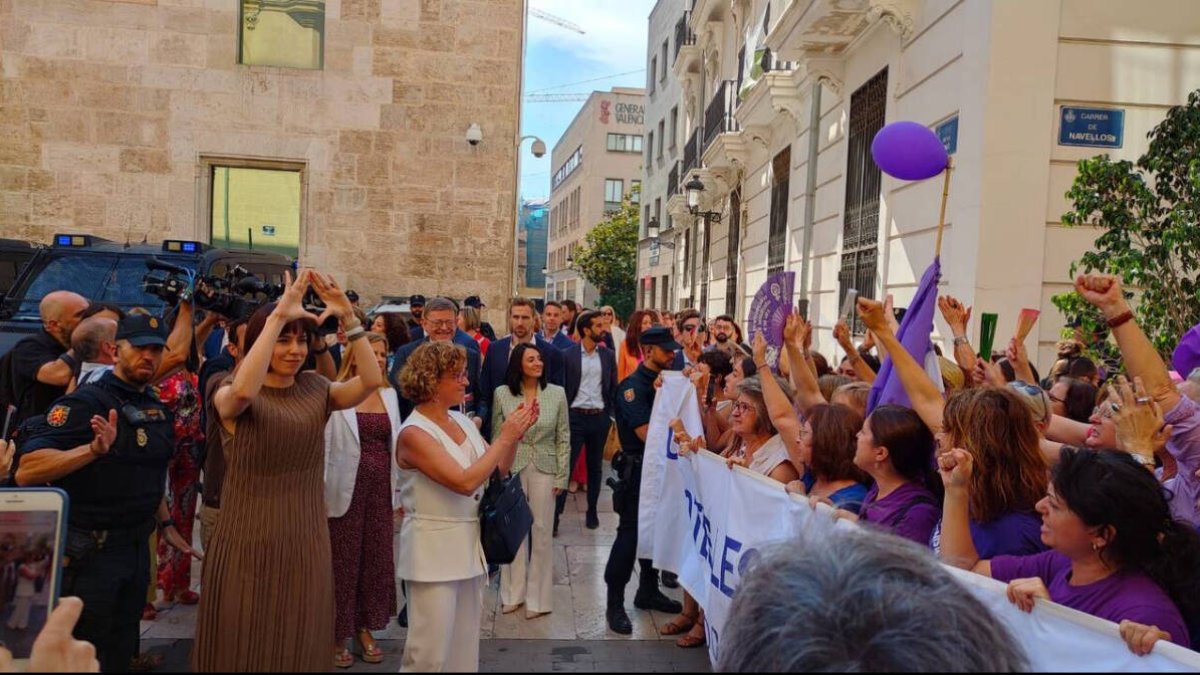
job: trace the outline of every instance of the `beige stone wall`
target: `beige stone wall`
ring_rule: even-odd
[[[240,158],[304,163],[300,262],[329,271],[370,299],[384,293],[479,294],[491,307],[502,307],[513,279],[517,131],[523,24],[523,0],[326,0],[325,70],[315,71],[237,65],[237,0],[0,0],[0,235],[46,242],[55,231],[85,232],[116,239],[209,238],[202,159]],[[485,141],[472,148],[463,138],[472,121],[481,125]]]

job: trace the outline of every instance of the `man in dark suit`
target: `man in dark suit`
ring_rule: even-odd
[[[563,307],[559,302],[551,300],[546,302],[542,314],[543,332],[542,337],[560,350],[567,350],[576,343],[562,331],[563,319]]]
[[[531,299],[517,297],[511,301],[509,307],[510,335],[491,344],[483,364],[480,381],[477,411],[483,422],[484,437],[490,437],[490,424],[493,396],[496,388],[504,383],[511,353],[517,344],[524,343],[536,344],[544,362],[547,381],[563,387],[563,359],[560,351],[534,331],[534,321],[536,307]]]
[[[578,317],[577,328],[581,334],[581,341],[563,351],[566,396],[570,406],[571,450],[570,468],[575,466],[581,450],[586,447],[587,483],[587,499],[586,528],[595,530],[599,525],[597,507],[601,485],[603,453],[614,414],[614,398],[617,386],[617,369],[615,352],[602,345],[601,338],[605,332],[601,316],[595,312],[585,312]],[[558,496],[555,520],[556,532],[559,516],[565,508],[566,493]]]
[[[482,420],[477,416],[479,403],[478,386],[480,379],[480,352],[478,346],[472,338],[468,345],[455,340],[457,311],[453,302],[444,298],[434,298],[425,306],[422,320],[424,331],[424,336],[397,349],[392,370],[389,374],[389,380],[399,393],[399,375],[410,355],[419,347],[428,342],[453,342],[465,348],[467,355],[467,373],[469,380],[464,412],[473,417],[477,427],[481,426]],[[407,417],[416,406],[400,393],[399,401],[402,417]]]

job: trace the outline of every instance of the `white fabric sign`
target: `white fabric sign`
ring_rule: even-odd
[[[658,568],[678,573],[681,584],[705,610],[710,657],[715,665],[719,656],[724,623],[744,569],[761,547],[795,537],[812,528],[858,528],[847,521],[833,521],[826,506],[814,511],[806,500],[787,494],[781,484],[741,468],[729,469],[721,458],[707,451],[679,458],[667,424],[676,417],[682,418],[689,434],[698,437],[700,421],[694,388],[687,379],[675,373],[667,377],[658,393],[647,439],[639,517],[639,557],[651,557]],[[1034,671],[1113,671],[1200,672],[1200,654],[1161,641],[1149,657],[1136,657],[1120,639],[1116,624],[1040,600],[1032,614],[1023,613],[1007,601],[1004,584],[968,572],[951,570],[1004,623],[1024,648]]]

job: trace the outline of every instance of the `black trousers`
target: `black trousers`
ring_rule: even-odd
[[[586,448],[587,494],[588,511],[592,513],[596,511],[601,488],[603,453],[612,421],[607,415],[584,415],[571,410],[569,415],[571,452],[568,474],[573,471],[581,451]],[[556,517],[564,511],[566,497],[566,492],[558,496],[556,504]]]
[[[139,652],[140,622],[150,582],[149,530],[144,537],[124,536],[113,542],[106,542],[102,546],[87,542],[86,535],[72,531],[68,539],[67,554],[72,558],[63,572],[62,596],[78,596],[83,602],[83,611],[74,631],[74,638],[91,642],[95,647],[102,672],[127,672],[133,659]],[[73,538],[77,545],[70,545]]]
[[[632,576],[634,565],[637,558],[639,497],[642,465],[640,456],[627,460],[620,477],[627,491],[616,510],[619,518],[616,537],[605,570],[604,578],[606,583],[610,602],[623,602],[625,588]],[[658,575],[650,560],[641,558],[638,595],[651,594],[658,591]]]

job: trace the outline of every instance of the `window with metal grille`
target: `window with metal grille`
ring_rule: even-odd
[[[690,228],[684,232],[684,239],[683,276],[683,283],[686,287],[690,284],[691,252],[692,230],[695,228]]]
[[[790,145],[777,155],[772,162],[773,177],[772,182],[768,246],[768,275],[782,271],[785,265],[790,177]]]
[[[848,289],[854,288],[860,297],[874,298],[878,263],[879,212],[881,188],[881,172],[871,157],[870,146],[875,135],[884,125],[887,100],[887,69],[885,68],[852,93],[850,105],[842,256],[839,278],[839,297],[844,298]],[[855,334],[862,334],[865,330],[856,317],[853,328]]]
[[[741,196],[740,188],[734,190],[730,196],[730,210],[727,253],[726,288],[726,314],[737,316],[737,297],[739,266],[739,257],[741,229]]]
[[[711,230],[712,224],[706,217],[702,221],[703,232],[702,235],[702,261],[699,270],[700,299],[698,308],[702,314],[707,314],[707,303],[710,272],[711,238]]]

